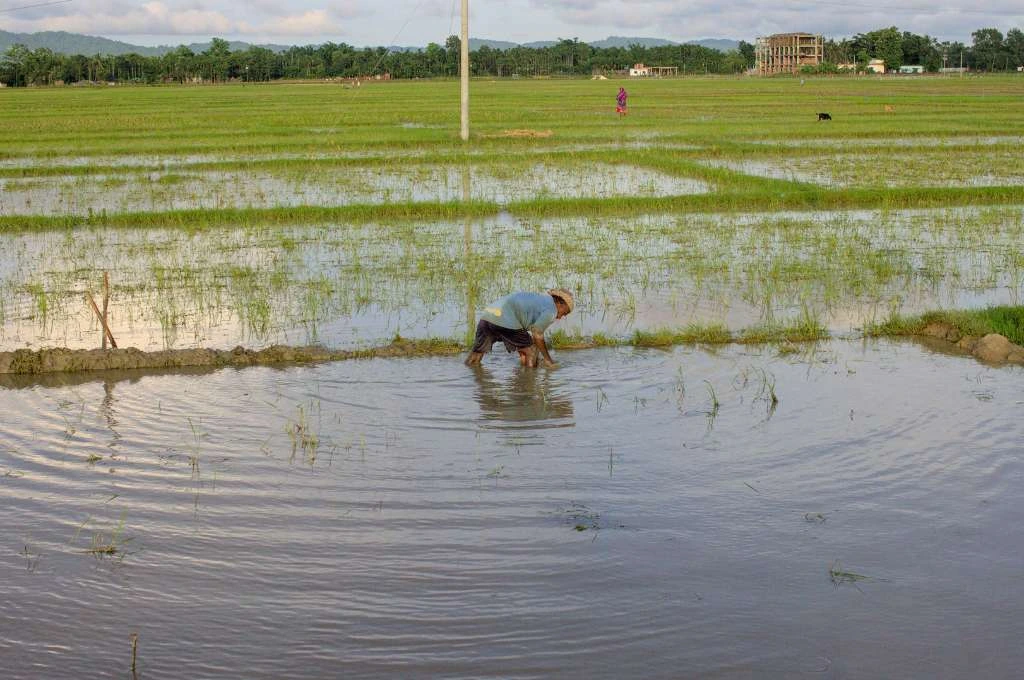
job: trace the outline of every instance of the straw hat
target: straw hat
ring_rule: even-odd
[[[566,305],[569,311],[572,312],[574,308],[574,298],[571,292],[562,288],[557,288],[553,289],[549,289],[547,293],[553,296],[560,298]]]

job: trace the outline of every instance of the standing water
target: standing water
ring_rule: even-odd
[[[505,354],[488,356],[480,370],[467,369],[455,358],[353,361],[315,366],[164,374],[82,374],[0,386],[0,541],[0,654],[6,679],[130,676],[130,634],[138,633],[138,678],[507,677],[523,678],[722,677],[851,678],[1014,677],[1024,663],[1020,643],[1024,596],[1020,583],[1024,536],[1021,368],[994,369],[907,343],[833,341],[780,357],[775,349],[592,350],[560,353],[558,370],[525,370]]]

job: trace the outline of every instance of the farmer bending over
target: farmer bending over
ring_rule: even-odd
[[[544,341],[544,332],[552,322],[565,316],[573,310],[574,302],[572,293],[564,289],[551,289],[545,293],[517,292],[501,298],[484,309],[477,327],[473,347],[465,363],[472,366],[480,363],[483,354],[490,352],[494,343],[499,340],[503,342],[508,352],[518,351],[522,366],[537,367],[538,351],[543,356],[545,368],[555,366]]]

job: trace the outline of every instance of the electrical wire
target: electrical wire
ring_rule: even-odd
[[[391,47],[395,45],[398,39],[401,34],[416,15],[420,8],[424,4],[425,0],[419,0],[406,20],[395,35],[390,42]],[[375,74],[383,60],[391,51],[390,47],[386,47],[386,51],[382,54],[373,67],[370,74]]]
[[[34,8],[54,5],[67,3],[73,0],[52,0],[54,1],[33,4],[14,7],[6,8],[0,8],[0,13],[5,13]]]

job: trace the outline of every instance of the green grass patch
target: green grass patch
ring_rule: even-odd
[[[685,344],[721,344],[731,342],[733,337],[726,327],[720,324],[701,325],[693,324],[680,329],[671,329],[665,328],[648,331],[638,330],[634,332],[630,344],[637,347],[664,347]]]
[[[906,316],[896,315],[881,323],[866,325],[865,334],[872,337],[889,336],[902,336],[919,334],[930,324],[948,324],[963,336],[981,336],[992,333],[1003,335],[1015,344],[1024,345],[1024,306],[996,306],[975,310],[948,310],[928,312],[922,315]]]

